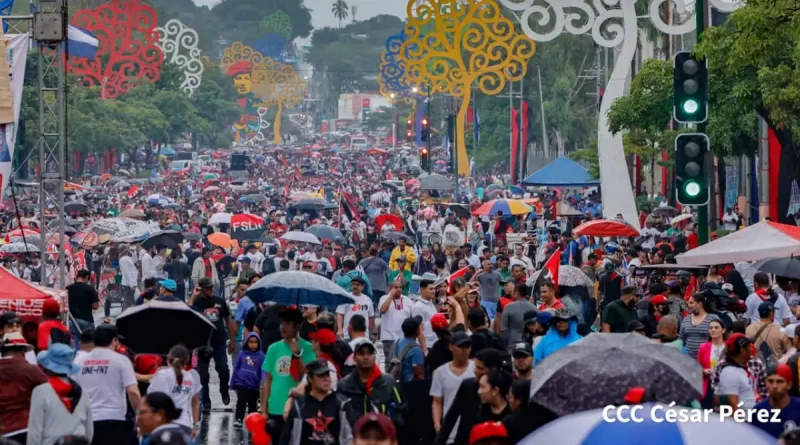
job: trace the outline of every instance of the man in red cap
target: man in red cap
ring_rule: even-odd
[[[354,433],[354,440],[353,445],[396,445],[398,444],[396,427],[390,418],[383,414],[377,413],[368,413],[359,418],[355,424],[353,429]]]
[[[800,425],[800,399],[789,396],[789,390],[792,386],[793,376],[792,368],[785,364],[779,364],[768,369],[766,382],[769,398],[755,405],[754,409],[769,413],[773,410],[780,410],[779,416],[780,422],[772,422],[772,415],[762,414],[758,416],[753,416],[753,425],[778,439],[784,431],[786,424]]]
[[[63,343],[71,346],[71,336],[68,330],[60,320],[61,310],[59,302],[54,298],[48,298],[43,302],[42,311],[42,319],[38,326],[36,351],[47,350],[50,344],[55,343]]]
[[[469,445],[505,445],[509,444],[508,437],[508,432],[501,422],[484,422],[473,427],[470,433],[469,440]]]

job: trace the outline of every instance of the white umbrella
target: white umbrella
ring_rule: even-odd
[[[297,231],[292,231],[282,235],[281,239],[288,241],[317,244],[321,244],[320,240],[314,235],[310,233],[301,232]]]
[[[683,221],[693,219],[693,215],[690,213],[685,213],[687,214],[682,214],[674,218],[670,221],[670,224],[673,224],[683,222]]]
[[[217,191],[219,190],[219,187],[215,186],[209,186],[203,190],[203,193],[205,193]]]
[[[212,215],[209,219],[208,224],[210,225],[227,224],[231,224],[231,219],[233,215],[231,213],[227,213],[221,212],[223,213],[216,213]]]
[[[39,248],[33,244],[28,244],[20,242],[13,242],[0,246],[0,252],[5,253],[13,253],[40,252]]]
[[[147,238],[151,232],[151,228],[147,223],[134,219],[122,217],[116,217],[114,218],[107,218],[96,221],[91,224],[88,229],[100,235],[106,234],[111,236],[111,241],[116,242],[136,242]]]

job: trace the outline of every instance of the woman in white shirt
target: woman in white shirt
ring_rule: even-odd
[[[180,417],[173,422],[184,428],[186,433],[190,433],[200,420],[200,396],[201,384],[191,372],[184,369],[190,358],[188,350],[183,346],[178,345],[171,348],[167,358],[170,367],[160,369],[153,377],[148,388],[148,393],[159,392],[165,393],[171,397],[176,407],[182,411]]]

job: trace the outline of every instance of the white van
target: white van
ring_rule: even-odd
[[[355,137],[355,136],[351,138],[351,142],[350,149],[353,150],[367,150],[368,148],[368,141],[366,137]]]

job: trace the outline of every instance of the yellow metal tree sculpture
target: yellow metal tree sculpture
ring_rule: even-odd
[[[254,85],[253,89],[256,96],[264,99],[268,105],[278,107],[273,126],[275,144],[281,142],[281,120],[283,107],[295,107],[303,101],[307,87],[307,82],[301,77],[297,73],[291,65],[280,63],[266,57],[263,62],[254,71]]]
[[[405,27],[406,36],[399,55],[406,63],[406,75],[410,83],[415,86],[424,94],[442,93],[461,98],[456,124],[458,164],[457,169],[459,175],[468,176],[470,172],[464,136],[467,111],[470,105],[473,83],[486,95],[495,95],[504,90],[507,81],[518,81],[526,74],[528,61],[535,54],[535,43],[525,35],[516,33],[512,22],[501,14],[497,0],[409,0],[407,8],[408,22]]]

